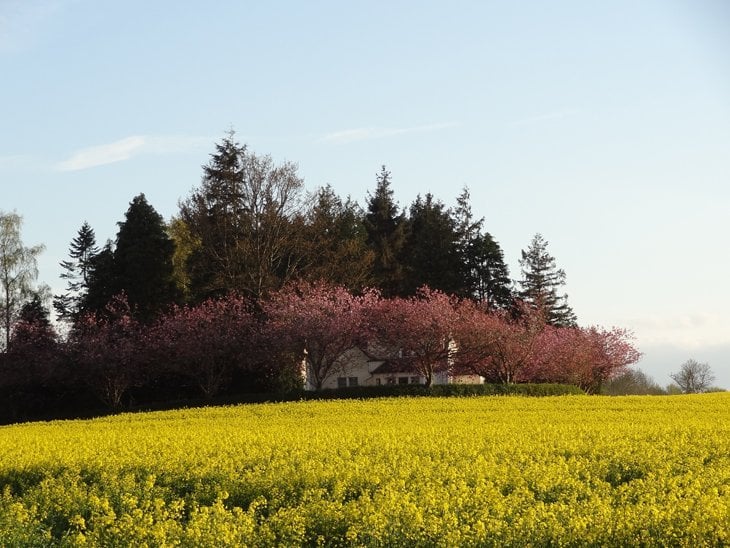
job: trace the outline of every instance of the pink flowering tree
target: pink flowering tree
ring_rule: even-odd
[[[78,376],[103,403],[114,409],[121,407],[123,399],[130,389],[141,382],[145,357],[142,328],[132,316],[128,301],[123,293],[114,297],[100,313],[84,315],[74,328],[69,341],[72,354],[78,368]]]
[[[261,304],[266,320],[264,331],[268,344],[274,354],[287,361],[296,369],[306,367],[307,378],[315,390],[320,390],[326,381],[347,367],[349,356],[348,351],[357,346],[365,346],[368,336],[365,311],[370,309],[380,300],[376,291],[366,291],[360,296],[353,295],[343,287],[330,285],[324,282],[312,283],[302,282],[297,284],[290,284],[272,295]]]
[[[539,351],[535,353],[528,369],[530,378],[536,382],[556,382],[576,385],[590,393],[599,392],[603,383],[625,372],[627,367],[640,359],[641,354],[633,345],[633,335],[625,329],[613,328],[608,330],[600,327],[578,328],[557,328],[548,326],[541,333],[537,344]]]
[[[378,301],[369,311],[369,321],[375,342],[370,351],[378,357],[401,365],[404,370],[410,370],[424,377],[426,385],[430,387],[438,373],[449,373],[452,369],[452,360],[456,351],[453,335],[459,321],[458,306],[459,300],[442,292],[423,287],[413,297],[385,299]]]
[[[484,377],[487,381],[508,384],[516,382],[530,382],[529,368],[538,350],[539,337],[545,326],[544,316],[539,311],[523,307],[516,318],[504,312],[472,313],[472,319],[461,324],[460,329],[456,334],[459,350],[454,357],[460,371],[475,373]]]
[[[234,295],[230,295],[224,298],[208,300],[194,307],[175,307],[157,322],[150,335],[154,352],[160,363],[164,363],[166,368],[194,382],[206,400],[220,393],[230,381],[235,369],[248,369],[254,362],[255,346],[256,320],[244,298]]]

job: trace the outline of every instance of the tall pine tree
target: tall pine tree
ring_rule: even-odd
[[[67,281],[66,293],[54,296],[53,305],[59,320],[72,322],[77,319],[81,311],[81,305],[88,290],[92,267],[93,259],[99,251],[96,243],[95,232],[85,220],[76,236],[71,242],[69,252],[70,260],[63,260],[60,265],[64,272],[59,276]]]
[[[391,188],[391,175],[384,165],[377,177],[375,193],[368,195],[367,207],[364,222],[367,233],[367,244],[374,254],[373,272],[372,276],[376,287],[382,291],[384,296],[389,297],[399,294],[402,283],[403,273],[403,267],[401,261],[401,254],[405,239],[405,217],[403,213],[399,213],[398,207],[393,198],[393,192]]]
[[[519,262],[522,270],[522,278],[519,282],[520,288],[519,297],[530,306],[543,312],[547,323],[559,327],[571,327],[576,325],[576,316],[567,302],[567,294],[559,295],[558,291],[565,283],[566,274],[563,270],[557,268],[555,260],[547,251],[548,243],[539,232],[534,237],[527,249],[522,251]]]

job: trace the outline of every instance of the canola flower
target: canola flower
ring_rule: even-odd
[[[721,546],[730,544],[730,393],[664,397],[545,397],[398,398],[360,401],[319,401],[251,405],[123,415],[91,420],[42,423],[0,427],[0,546],[550,546]]]

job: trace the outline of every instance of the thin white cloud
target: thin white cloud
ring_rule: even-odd
[[[177,135],[170,135],[166,136],[131,136],[111,143],[89,147],[76,151],[69,158],[55,165],[57,171],[78,171],[127,160],[142,154],[164,155],[197,150],[209,146],[213,141],[207,137],[196,137]]]
[[[542,114],[535,116],[526,118],[513,122],[513,125],[518,126],[522,126],[536,124],[544,122],[558,120],[574,116],[581,113],[581,109],[575,108],[568,109],[565,109]]]
[[[365,128],[356,128],[336,131],[325,135],[318,139],[319,142],[324,142],[338,144],[346,144],[358,141],[378,139],[390,137],[403,134],[429,132],[454,127],[457,125],[453,123],[446,124],[434,124],[403,128],[379,128],[375,127]]]
[[[130,159],[136,153],[145,145],[145,136],[132,136],[107,144],[90,147],[79,150],[66,160],[61,162],[56,166],[59,171],[77,171],[99,166],[118,162]]]

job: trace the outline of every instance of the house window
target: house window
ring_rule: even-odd
[[[381,383],[381,379],[377,377],[375,381],[377,386],[379,386],[383,383]]]
[[[347,386],[347,378],[345,377],[338,377],[337,380],[337,384],[338,388],[343,388]]]
[[[354,387],[358,386],[358,378],[356,377],[349,377],[348,379],[348,383],[350,387]]]
[[[398,384],[408,384],[409,379],[407,378],[409,377],[399,377],[398,380]]]
[[[412,384],[420,384],[420,380],[418,376],[414,376],[410,378],[411,385]]]

